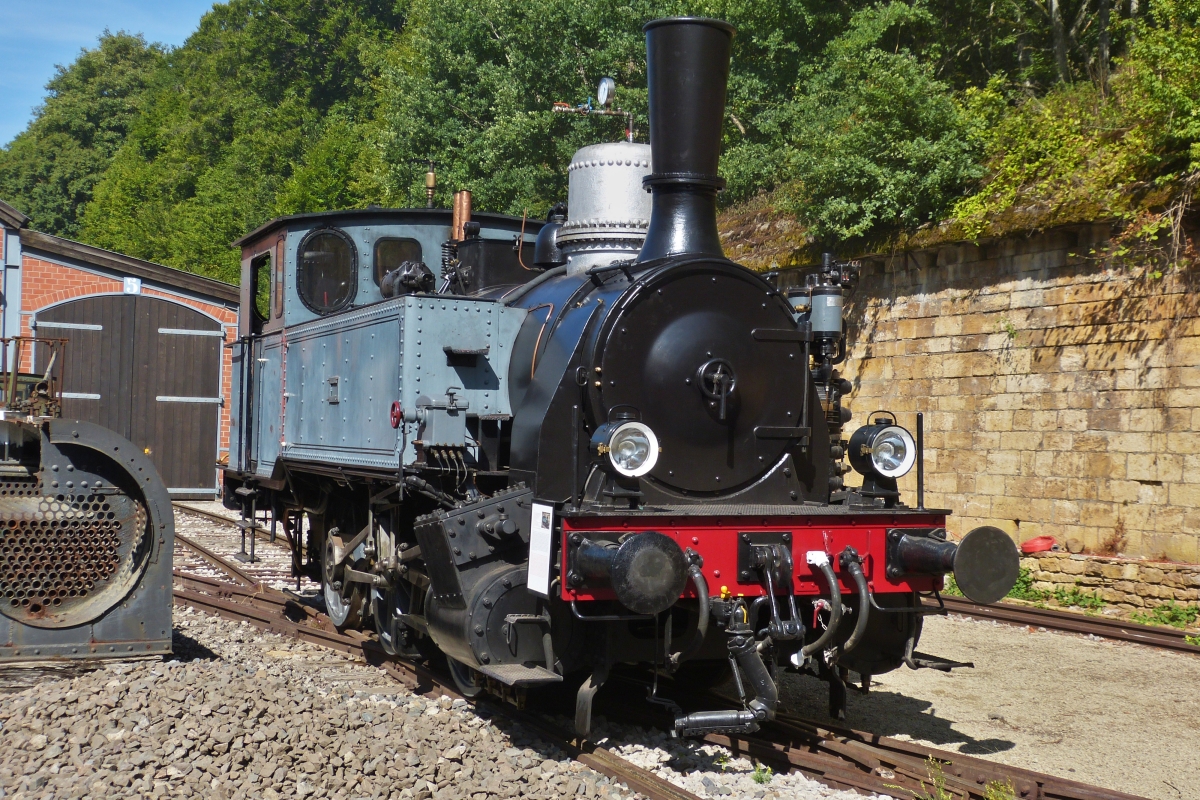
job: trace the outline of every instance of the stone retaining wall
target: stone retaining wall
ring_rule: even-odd
[[[1127,610],[1154,607],[1171,601],[1181,605],[1200,606],[1200,565],[1133,561],[1126,559],[1097,557],[1057,552],[1045,552],[1021,559],[1021,566],[1031,570],[1034,581],[1033,588],[1044,591],[1078,586],[1081,593],[1094,596]]]
[[[911,429],[917,410],[926,412],[926,505],[952,509],[951,532],[961,534],[983,523],[998,526],[1020,541],[1047,534],[1074,551],[1200,563],[1200,294],[1194,266],[1156,277],[1150,269],[1113,265],[1105,256],[1109,225],[1052,230],[1038,235],[863,258],[863,278],[847,309],[851,350],[842,372],[855,385],[848,404],[855,413],[846,436],[876,409],[890,409]],[[904,492],[915,490],[915,470],[901,482]]]

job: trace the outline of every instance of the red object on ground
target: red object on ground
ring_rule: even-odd
[[[1029,540],[1021,544],[1020,548],[1023,553],[1028,554],[1052,550],[1056,543],[1055,539],[1051,536],[1041,536]]]

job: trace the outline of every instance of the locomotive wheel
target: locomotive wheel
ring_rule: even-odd
[[[333,543],[327,539],[322,560],[322,588],[327,614],[338,629],[351,628],[356,629],[361,625],[364,602],[364,591],[360,586],[343,582],[343,571],[340,565],[333,565]]]
[[[371,612],[381,646],[390,655],[397,655],[412,659],[432,659],[437,651],[429,638],[400,621],[400,615],[411,613],[411,585],[401,582],[397,586],[384,591],[372,590]]]
[[[472,699],[481,695],[485,689],[482,677],[479,673],[470,667],[447,656],[447,661],[451,675],[459,691],[465,698]]]

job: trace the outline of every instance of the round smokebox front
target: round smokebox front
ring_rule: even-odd
[[[729,262],[702,260],[665,268],[622,298],[603,329],[595,358],[602,384],[595,392],[601,419],[623,407],[635,409],[640,417],[656,434],[663,451],[648,478],[673,490],[692,493],[723,493],[751,483],[778,463],[792,444],[788,440],[757,435],[767,428],[798,427],[803,410],[803,350],[800,343],[766,337],[761,331],[796,329],[789,313],[760,278]]]

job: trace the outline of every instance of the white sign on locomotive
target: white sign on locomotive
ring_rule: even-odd
[[[463,694],[516,692],[575,681],[579,734],[589,731],[593,696],[614,669],[673,675],[677,685],[715,684],[735,673],[744,695],[741,708],[675,714],[675,732],[750,731],[775,714],[779,671],[811,671],[831,683],[831,713],[843,715],[847,671],[869,677],[906,665],[947,669],[956,664],[915,653],[926,595],[936,594],[948,572],[975,601],[996,601],[1017,578],[1017,549],[995,528],[978,528],[957,543],[946,540],[946,511],[903,504],[896,480],[921,464],[920,443],[889,413],[877,412],[845,442],[842,395],[851,389],[834,368],[846,356],[841,307],[855,270],[828,257],[803,288],[783,293],[765,278],[724,258],[716,225],[717,167],[733,28],[715,19],[672,18],[646,24],[651,145],[623,141],[582,148],[569,165],[569,200],[544,223],[470,211],[469,193],[456,194],[454,209],[367,210],[298,215],[275,220],[243,238],[243,303],[235,359],[231,456],[225,476],[226,501],[250,514],[269,506],[294,542],[294,570],[321,580],[326,608],[340,626],[372,621],[385,649],[415,658],[445,657]],[[863,484],[846,488],[847,456]],[[441,258],[441,280],[426,264]]]

